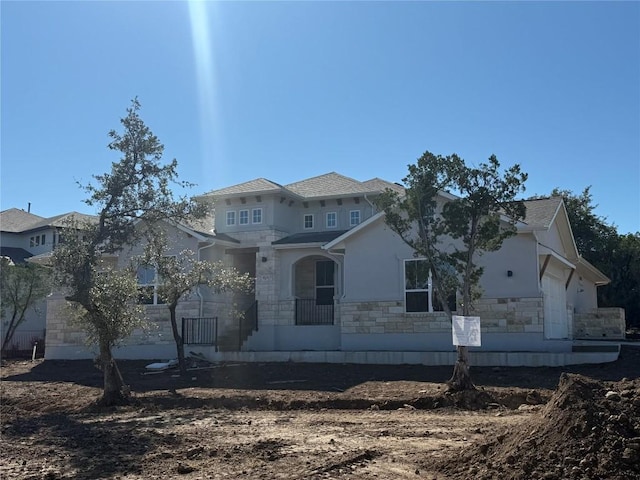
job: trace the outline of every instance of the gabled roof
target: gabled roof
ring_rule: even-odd
[[[547,198],[544,198],[528,200],[523,201],[526,209],[526,214],[524,222],[534,228],[548,229],[554,221],[563,202],[562,197],[551,197]]]
[[[181,221],[182,225],[204,236],[214,236],[213,228],[215,217],[213,214],[211,214],[199,219],[192,219]]]
[[[331,172],[326,174],[314,177],[304,180],[286,185],[285,188],[302,197],[309,199],[335,197],[370,193],[374,193],[374,191],[361,182],[334,172]]]
[[[208,192],[202,195],[205,197],[218,197],[233,196],[245,194],[249,194],[256,195],[254,194],[276,193],[282,191],[283,187],[276,183],[264,178],[259,178],[236,185]]]
[[[67,222],[71,220],[75,220],[79,222],[89,221],[90,222],[96,222],[99,217],[92,215],[84,214],[77,212],[71,212],[62,214],[52,217],[43,219],[31,225],[22,232],[24,233],[46,228],[55,228],[67,226]]]
[[[0,212],[0,231],[14,233],[19,233],[25,231],[32,225],[44,220],[44,218],[17,208],[12,208]]]

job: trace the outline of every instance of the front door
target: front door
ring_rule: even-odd
[[[316,305],[333,305],[334,302],[335,286],[334,276],[335,270],[333,261],[323,261],[316,261],[316,280],[315,291]]]

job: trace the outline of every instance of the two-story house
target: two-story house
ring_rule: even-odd
[[[333,172],[284,186],[262,178],[202,194],[198,200],[211,203],[215,209],[215,220],[200,226],[169,225],[175,251],[187,247],[196,252],[199,259],[220,260],[255,278],[255,290],[251,295],[222,296],[200,288],[182,304],[188,351],[196,351],[216,360],[251,361],[289,361],[451,364],[456,360],[450,323],[434,295],[427,266],[385,223],[384,214],[376,209],[375,198],[388,187],[402,193],[404,187],[378,178],[361,182]],[[596,290],[609,279],[578,255],[564,203],[560,197],[526,201],[527,217],[517,225],[518,234],[506,240],[500,250],[483,255],[482,297],[474,303],[474,314],[481,317],[482,346],[471,350],[474,365],[555,365],[613,360],[618,352],[584,352],[576,339],[621,339],[624,335],[624,312],[620,309],[598,309]],[[123,358],[173,358],[175,349],[164,319],[164,305],[149,305],[147,310],[160,328],[154,333],[137,332],[114,354]],[[48,358],[79,358],[91,355],[81,348],[81,337],[57,320],[51,341],[47,340]],[[139,275],[142,288],[152,289],[159,280],[150,271]],[[117,261],[123,263],[139,246],[134,246]],[[446,202],[456,198],[443,192],[439,201]]]
[[[60,237],[60,231],[70,217],[82,220],[91,217],[86,215],[73,212],[46,218],[34,214],[14,207],[0,212],[0,256],[7,257],[15,264],[19,264],[34,256],[46,254],[53,250]],[[28,311],[24,320],[16,330],[11,343],[11,348],[17,350],[30,350],[33,340],[41,340],[45,339],[46,319],[46,301],[42,300]],[[4,339],[6,325],[9,320],[3,319],[0,325],[0,336]]]
[[[434,297],[426,264],[384,223],[384,215],[375,208],[374,198],[387,188],[402,192],[402,186],[378,179],[361,182],[333,172],[283,186],[263,178],[210,192],[200,197],[215,204],[215,233],[238,243],[224,247],[224,256],[232,257],[232,264],[256,277],[255,299],[259,312],[254,332],[242,343],[241,351],[284,352],[282,358],[313,358],[323,361],[396,361],[412,363],[452,363],[451,325]],[[499,251],[485,254],[479,260],[485,269],[481,282],[483,296],[475,305],[475,313],[482,317],[483,346],[477,350],[487,363],[528,363],[528,352],[555,353],[549,364],[580,361],[573,351],[575,338],[620,338],[624,336],[624,316],[620,309],[597,309],[596,286],[606,284],[609,279],[578,255],[562,198],[526,201],[527,217],[518,226],[518,234],[507,240]],[[441,202],[454,197],[443,193]]]

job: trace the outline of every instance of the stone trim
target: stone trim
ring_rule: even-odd
[[[346,334],[424,333],[444,333],[452,331],[450,321],[444,312],[422,313],[405,313],[402,302],[390,301],[382,302],[348,302],[340,304],[341,333]],[[498,298],[480,299],[475,303],[473,315],[481,316],[482,332],[508,333],[542,333],[544,325],[543,300],[540,296],[531,298]]]
[[[600,308],[582,313],[575,313],[573,316],[573,334],[575,339],[624,339],[626,327],[625,318],[625,311],[621,308]]]

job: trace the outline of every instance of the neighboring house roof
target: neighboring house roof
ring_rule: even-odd
[[[8,257],[12,260],[14,264],[25,263],[27,258],[34,256],[27,251],[21,248],[13,247],[8,247],[0,246],[0,256],[4,257]]]
[[[526,214],[524,222],[530,226],[544,229],[548,229],[553,222],[563,202],[562,197],[550,197],[548,198],[544,198],[528,200],[523,201],[526,209]]]
[[[309,243],[328,243],[347,232],[344,230],[339,231],[331,231],[311,232],[299,233],[288,236],[273,242],[272,245],[304,244]]]
[[[276,193],[283,190],[283,186],[264,178],[259,178],[236,185],[208,192],[203,195],[205,197],[211,196],[216,197],[235,196],[245,194],[252,194],[252,195],[264,193]]]
[[[25,231],[32,225],[44,220],[44,218],[17,208],[12,208],[0,212],[0,231],[14,233],[19,233]]]
[[[43,219],[29,226],[30,227],[22,232],[24,233],[46,228],[52,228],[65,227],[71,219],[80,222],[88,221],[93,222],[97,221],[98,217],[93,215],[84,214],[77,212],[67,212],[69,213],[62,214],[48,218]]]

